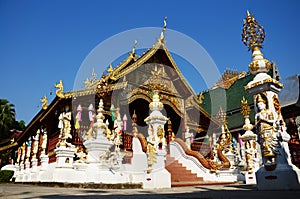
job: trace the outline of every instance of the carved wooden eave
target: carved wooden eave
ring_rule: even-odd
[[[89,95],[96,94],[96,87],[90,87],[92,88],[88,88],[81,90],[71,91],[64,93],[66,99],[67,98],[71,98],[83,96]]]
[[[119,74],[123,70],[136,61],[136,54],[132,52],[129,52],[129,56],[127,56],[127,58],[123,61],[115,68],[114,67],[113,71],[106,75],[105,78],[107,81],[112,77],[116,79],[120,79]]]
[[[88,88],[82,89],[84,90],[79,90],[71,91],[64,93],[66,99],[67,98],[71,98],[84,96],[89,95],[95,95],[97,94],[97,90],[96,85],[98,84],[96,84]],[[113,84],[109,84],[107,87],[107,91],[111,91],[119,89],[122,89],[126,87],[127,85],[127,81],[123,82]],[[99,83],[98,80],[97,83]]]
[[[182,101],[180,97],[168,92],[161,91],[160,94],[161,98],[160,101],[164,104],[168,105],[181,117],[185,116],[184,115],[183,106]],[[135,88],[132,92],[128,94],[127,99],[129,104],[137,99],[143,99],[150,103],[152,102],[152,94],[146,91],[147,89],[146,87],[142,87],[140,88]]]
[[[93,82],[86,85],[84,90],[88,90],[87,93],[88,95],[90,90],[96,90],[97,86],[100,82],[103,77],[105,81],[109,83],[116,82],[117,78],[116,80],[115,74],[117,74],[122,70],[135,61],[136,61],[136,55],[134,52],[130,52],[127,54],[129,54],[116,68],[112,68],[110,65],[111,69],[110,67],[107,71],[108,72],[105,76],[103,73],[103,76],[94,81]],[[84,93],[84,91],[79,91],[79,95],[80,94]],[[91,94],[93,94],[92,92]]]
[[[185,79],[175,62],[167,48],[165,44],[164,40],[158,39],[156,43],[154,44],[152,48],[147,51],[132,64],[126,67],[117,67],[115,72],[112,72],[116,75],[114,77],[117,79],[119,79],[125,76],[129,73],[133,71],[137,68],[145,63],[160,49],[162,49],[166,54],[168,58],[172,65],[171,68],[172,66],[178,75],[179,77],[180,78],[176,81],[180,80],[182,81],[185,87],[189,92],[190,93],[196,96],[195,92],[193,90],[189,84]]]

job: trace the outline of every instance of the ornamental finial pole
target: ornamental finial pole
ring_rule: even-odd
[[[164,25],[162,29],[161,36],[160,34],[160,39],[164,39],[164,33],[167,27],[167,15],[164,19]]]
[[[132,50],[133,55],[135,52],[136,47],[137,43],[137,40],[135,40],[134,43]]]
[[[253,51],[258,48],[262,48],[262,44],[264,41],[265,36],[266,34],[264,29],[255,19],[253,14],[251,15],[247,9],[246,19],[245,17],[243,26],[242,35],[242,40],[244,44],[249,48],[247,49]]]
[[[271,67],[271,63],[266,59],[264,59],[263,55],[260,50],[262,48],[262,44],[264,40],[266,34],[264,29],[255,19],[253,14],[251,15],[248,10],[244,22],[242,32],[242,39],[243,43],[247,46],[249,51],[251,50],[252,52],[252,61],[249,65],[248,67],[251,74],[255,75],[261,73],[265,73],[265,74],[269,71]]]

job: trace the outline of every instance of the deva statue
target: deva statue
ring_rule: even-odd
[[[258,110],[255,116],[255,122],[260,141],[262,150],[263,160],[266,169],[272,170],[275,169],[276,165],[275,158],[277,151],[276,147],[278,143],[278,141],[274,126],[275,122],[274,115],[267,107],[266,101],[262,98],[261,94],[258,94],[256,98],[256,105]]]

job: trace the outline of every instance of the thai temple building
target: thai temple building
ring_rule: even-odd
[[[249,184],[256,184],[261,189],[278,189],[283,180],[291,179],[292,185],[286,185],[285,189],[299,189],[300,141],[299,75],[289,79],[290,86],[283,88],[276,64],[265,59],[260,51],[265,34],[264,30],[248,12],[243,29],[242,40],[252,53],[252,60],[249,59],[249,71],[242,72],[226,70],[212,88],[196,94],[183,75],[168,49],[165,40],[166,21],[159,37],[152,47],[140,55],[135,52],[136,42],[126,58],[117,66],[110,65],[100,78],[94,73],[83,82],[85,88],[81,90],[64,91],[63,79],[55,84],[56,96],[49,104],[47,97],[41,98],[42,108],[22,132],[12,142],[0,147],[0,153],[10,152],[12,163],[1,169],[15,170],[14,178],[15,182],[26,183],[61,182],[71,183],[128,184],[139,185],[143,188],[168,188],[176,186],[243,182]],[[222,107],[222,103],[216,104],[218,112],[212,112],[212,98],[222,92],[226,94],[227,107]],[[288,100],[284,89],[297,89],[294,97]],[[269,180],[274,182],[274,188],[261,185]],[[285,172],[289,173],[287,178],[281,179]]]

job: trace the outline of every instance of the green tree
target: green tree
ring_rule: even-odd
[[[23,131],[25,128],[26,127],[25,122],[24,120],[19,120],[21,121],[15,121],[13,127],[12,128],[19,131]]]
[[[4,139],[9,137],[9,131],[15,124],[15,112],[14,105],[10,103],[9,102],[8,100],[4,99],[0,99],[0,142],[3,138]]]

